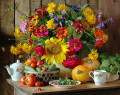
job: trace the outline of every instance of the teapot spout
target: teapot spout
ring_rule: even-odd
[[[14,75],[13,74],[13,71],[8,65],[4,67],[7,69],[7,70],[10,76]]]

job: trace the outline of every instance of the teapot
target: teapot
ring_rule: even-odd
[[[8,72],[11,77],[12,80],[15,81],[20,81],[20,80],[23,76],[24,68],[22,64],[21,62],[20,64],[20,60],[17,60],[17,62],[10,65],[10,68],[7,64],[5,67],[6,68]]]

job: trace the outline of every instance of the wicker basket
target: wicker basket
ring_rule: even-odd
[[[37,77],[38,78],[40,79],[38,80],[45,81],[43,82],[47,83],[52,80],[55,80],[59,78],[59,70],[55,70],[57,71],[53,71],[43,72],[45,71],[38,72],[24,71],[25,72],[25,76],[33,74],[31,75],[33,75]]]
[[[120,78],[119,77],[118,73],[114,74],[108,73],[107,71],[107,75],[106,82],[111,82],[116,80]]]

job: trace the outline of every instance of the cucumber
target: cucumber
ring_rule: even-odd
[[[25,68],[25,70],[29,71],[38,72],[36,70],[28,65],[26,65]]]
[[[42,70],[38,67],[34,68],[36,69],[36,71],[40,72]]]
[[[57,69],[55,64],[51,64],[48,69],[48,71],[55,71]]]

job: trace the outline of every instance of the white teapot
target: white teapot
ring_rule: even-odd
[[[7,70],[13,81],[20,81],[20,80],[23,76],[24,68],[22,64],[21,62],[20,64],[20,60],[17,60],[17,62],[10,65],[10,68],[8,65],[4,67],[7,69]]]

